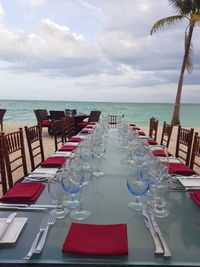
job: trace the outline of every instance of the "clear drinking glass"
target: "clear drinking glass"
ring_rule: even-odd
[[[64,202],[66,201],[67,197],[67,195],[62,186],[63,180],[62,172],[59,172],[54,175],[51,176],[48,181],[48,192],[53,204],[57,205],[56,206],[56,212],[57,218],[63,218],[67,215],[69,211],[64,207]]]

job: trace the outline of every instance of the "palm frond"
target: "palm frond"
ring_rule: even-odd
[[[165,28],[167,26],[169,26],[176,23],[176,22],[181,21],[184,17],[185,19],[185,16],[179,15],[175,16],[172,16],[161,19],[156,22],[153,26],[150,32],[151,35],[155,32],[159,30],[161,30]]]
[[[169,5],[171,5],[175,12],[181,15],[187,15],[191,13],[198,13],[200,10],[200,1],[198,0],[167,0],[169,1]]]

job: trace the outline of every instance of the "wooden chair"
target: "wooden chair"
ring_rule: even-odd
[[[91,122],[98,122],[101,114],[101,111],[100,111],[94,110],[96,111],[91,111],[89,117],[88,116],[88,121],[85,121],[79,122],[77,128],[78,126],[78,132],[80,131]]]
[[[61,119],[62,125],[62,141],[63,145],[72,135],[71,134],[71,124],[70,117],[66,117]]]
[[[160,145],[161,145],[168,148],[169,146],[170,141],[173,128],[173,125],[171,124],[167,124],[164,120],[163,127],[161,137]]]
[[[149,137],[156,141],[157,138],[158,124],[159,121],[157,120],[153,117],[151,119],[150,117],[149,130]]]
[[[185,129],[180,126],[179,125],[178,129],[176,145],[176,149],[175,156],[181,160],[182,162],[188,166],[189,166],[190,162],[191,151],[193,138],[194,130],[192,127],[189,131],[189,129]]]
[[[198,133],[195,133],[194,138],[192,149],[190,165],[190,168],[194,170],[196,172],[200,174],[200,136],[198,136]]]
[[[5,109],[0,109],[0,119],[1,131],[3,131],[3,118],[7,110]]]
[[[19,181],[25,176],[28,174],[25,153],[24,141],[22,128],[19,128],[19,131],[12,132],[7,134],[3,133],[2,133],[5,162],[7,174],[8,185],[9,189],[13,187],[14,182],[13,181],[13,173],[19,169],[21,169],[23,174],[23,176],[19,179],[17,180]]]
[[[4,195],[7,191],[7,182],[6,175],[5,164],[4,151],[4,147],[3,136],[4,135],[0,134],[0,180],[1,190]]]
[[[65,112],[63,111],[51,110],[49,111],[51,120],[61,120],[62,117],[65,117]]]
[[[31,171],[32,171],[40,165],[44,160],[44,151],[43,147],[42,134],[41,125],[40,124],[33,126],[29,127],[25,126],[25,130],[28,147],[31,164]]]
[[[52,134],[54,138],[55,147],[55,151],[59,150],[58,149],[58,145],[61,143],[62,145],[63,143],[64,136],[63,138],[62,120],[52,120]]]
[[[38,124],[39,122],[42,128],[44,127],[47,127],[48,129],[49,134],[51,134],[51,121],[49,117],[48,111],[45,109],[38,109],[34,110],[34,111]]]

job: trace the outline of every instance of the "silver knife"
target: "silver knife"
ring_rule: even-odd
[[[163,256],[166,257],[171,257],[172,255],[172,254],[168,246],[162,233],[158,225],[152,212],[150,212],[151,214],[151,220],[156,233],[157,233],[159,237],[163,247],[164,251],[164,252]]]
[[[0,231],[0,240],[2,237],[5,233],[7,229],[13,220],[14,218],[17,214],[18,213],[14,212],[10,214],[7,218],[4,224],[3,225],[3,226]]]
[[[164,250],[163,249],[159,238],[156,232],[155,231],[151,221],[148,215],[146,210],[144,208],[142,212],[143,213],[144,219],[144,221],[153,239],[155,245],[155,249],[154,253],[158,255],[162,255],[164,254]]]
[[[27,208],[25,207],[29,208],[27,207],[32,208],[44,208],[55,209],[56,207],[56,205],[42,204],[24,204],[8,203],[1,203],[0,201],[0,206],[11,207],[22,207]]]

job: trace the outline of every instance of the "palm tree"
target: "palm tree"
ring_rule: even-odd
[[[192,39],[193,31],[195,26],[200,26],[200,0],[168,0],[170,5],[175,9],[177,15],[171,16],[158,20],[153,26],[151,30],[151,36],[155,32],[175,23],[186,19],[188,22],[187,26],[185,30],[185,42],[184,55],[181,69],[179,78],[177,91],[172,120],[172,125],[180,125],[180,121],[179,117],[180,113],[180,105],[182,90],[184,76],[185,68],[190,74],[192,70],[192,61],[191,57],[192,51]]]

